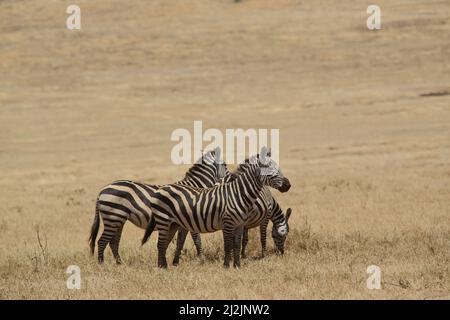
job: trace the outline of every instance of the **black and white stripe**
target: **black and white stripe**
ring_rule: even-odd
[[[248,218],[245,223],[242,238],[242,244],[241,257],[245,259],[246,255],[245,251],[248,243],[248,230],[256,227],[260,227],[261,257],[264,257],[266,253],[267,244],[267,228],[269,221],[272,221],[273,226],[272,231],[272,237],[277,250],[283,254],[285,241],[289,230],[288,221],[292,210],[289,208],[285,217],[280,206],[267,187],[263,187],[250,212]],[[187,233],[185,229],[179,228],[177,240],[177,245],[174,257],[173,264],[176,265],[179,263],[180,255],[183,248]],[[228,172],[227,173],[224,178],[224,183],[231,182],[234,178],[232,173]],[[192,234],[194,239],[200,243],[199,246],[201,246],[201,239],[199,234]]]
[[[264,186],[270,186],[284,192],[290,188],[289,180],[284,177],[275,162],[267,156],[258,157],[254,156],[247,162],[239,167],[236,177],[229,183],[222,183],[211,188],[204,189],[174,184],[164,186],[157,190],[151,200],[157,200],[153,206],[153,215],[143,239],[144,244],[155,228],[159,231],[158,238],[158,267],[167,267],[166,254],[167,247],[179,226],[191,232],[198,233],[214,232],[223,229],[225,253],[224,265],[228,268],[231,258],[231,253],[234,247],[234,266],[240,266],[240,251],[242,231],[256,200]],[[266,155],[267,151],[264,147],[261,154]]]
[[[292,211],[289,207],[285,216],[279,204],[275,199],[274,199],[269,190],[265,190],[265,196],[258,198],[243,231],[241,257],[245,259],[246,255],[245,249],[248,243],[248,230],[256,227],[260,227],[261,258],[265,256],[267,248],[267,230],[268,222],[271,221],[273,225],[272,230],[272,236],[276,249],[282,254],[284,254],[284,246],[289,230],[288,221]]]
[[[94,222],[91,228],[90,243],[91,253],[94,254],[96,237],[99,229],[100,217],[102,218],[104,229],[102,234],[98,241],[98,260],[101,264],[104,259],[104,250],[109,243],[115,259],[118,264],[122,263],[119,253],[119,245],[123,227],[126,221],[129,220],[135,225],[140,228],[145,229],[148,225],[154,209],[159,209],[157,205],[151,199],[161,185],[152,185],[126,180],[120,180],[112,183],[104,187],[100,192],[97,198]],[[218,149],[205,153],[201,160],[192,166],[186,174],[184,179],[175,184],[179,185],[202,188],[211,187],[223,177],[226,171],[226,165],[217,160]],[[196,239],[194,234],[193,236],[198,252],[201,253],[201,242],[200,238]]]

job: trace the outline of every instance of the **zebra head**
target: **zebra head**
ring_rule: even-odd
[[[185,179],[189,185],[202,188],[208,188],[214,186],[214,184],[220,181],[228,172],[227,166],[221,159],[221,151],[218,146],[216,149],[205,152],[202,156],[188,171],[185,176]]]
[[[221,157],[221,150],[218,146],[215,149],[207,152],[203,155],[202,159],[202,163],[207,166],[209,166],[214,169],[214,174],[217,180],[218,181],[224,177],[228,172],[227,166],[226,165],[223,161]]]
[[[285,217],[281,212],[280,217],[281,219],[275,223],[275,221],[272,228],[272,237],[276,247],[278,251],[282,254],[284,254],[284,246],[287,236],[289,232],[289,226],[288,222],[292,211],[291,208],[288,208]]]
[[[287,192],[291,186],[289,181],[282,173],[278,165],[271,157],[271,152],[265,147],[263,147],[258,155],[252,157],[248,160],[250,164],[256,164],[260,169],[260,180],[263,185],[266,185],[278,190],[281,192]]]

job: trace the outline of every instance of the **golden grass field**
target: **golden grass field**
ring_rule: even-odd
[[[291,299],[450,299],[450,94],[450,1],[379,0],[383,30],[369,31],[366,27],[366,9],[370,2],[361,1],[244,0],[239,3],[229,0],[155,1],[77,0],[82,16],[82,30],[72,31],[65,29],[67,1],[24,1],[0,0],[0,299]],[[170,162],[171,132],[177,128],[192,129],[194,120],[202,120],[205,128],[280,128],[280,166],[293,185],[288,193],[273,192],[283,207],[293,209],[285,256],[271,254],[263,260],[246,259],[239,270],[223,268],[222,233],[204,235],[205,261],[196,258],[190,237],[180,266],[160,271],[156,266],[156,234],[144,248],[139,245],[144,231],[127,223],[121,242],[122,266],[116,266],[108,247],[103,267],[90,255],[87,243],[98,190],[115,179],[132,179],[149,183],[169,183],[181,179],[189,166],[175,166]],[[82,290],[66,289],[66,269],[70,264],[81,267]],[[382,269],[382,290],[368,290],[366,268],[373,263]],[[259,255],[259,235],[255,229],[250,234],[249,255]],[[171,261],[175,245],[170,245],[167,258]],[[37,242],[38,229],[42,246]]]

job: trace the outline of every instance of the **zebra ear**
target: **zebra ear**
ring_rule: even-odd
[[[216,163],[220,163],[221,161],[221,149],[218,145],[214,150],[215,156],[214,154],[215,158]]]
[[[261,149],[260,155],[259,159],[260,159],[262,164],[265,165],[267,165],[271,161],[267,158],[270,157],[270,150],[268,150],[264,145]]]
[[[267,152],[267,156],[270,157],[271,157],[271,148],[269,148]]]
[[[260,153],[261,157],[263,157],[267,156],[268,152],[268,151],[266,147],[267,146],[263,146],[261,149]]]
[[[288,221],[291,215],[292,211],[291,207],[290,209],[289,207],[286,212],[286,216],[285,217],[286,223],[288,223]]]

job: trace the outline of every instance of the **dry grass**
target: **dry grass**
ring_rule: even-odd
[[[443,1],[380,1],[384,30],[373,32],[365,30],[365,4],[352,1],[334,1],[334,12],[329,2],[246,0],[236,3],[227,0],[163,1],[77,1],[82,9],[82,32],[65,30],[65,1],[0,1],[0,299],[57,298],[227,299],[378,298],[450,298],[450,121],[449,95],[433,93],[448,92],[450,84],[450,5]],[[121,250],[125,264],[116,267],[108,250],[106,264],[100,267],[88,252],[87,237],[93,217],[95,196],[102,186],[120,177],[153,183],[176,181],[187,168],[170,165],[170,133],[177,127],[191,128],[194,119],[202,119],[206,127],[231,128],[281,128],[281,167],[294,186],[288,194],[274,193],[284,208],[294,208],[286,256],[272,254],[263,260],[247,259],[240,270],[223,270],[221,234],[204,235],[205,262],[195,259],[191,240],[179,267],[165,271],[156,269],[155,237],[143,248],[138,245],[143,232],[128,224],[125,228]],[[374,263],[382,268],[383,290],[366,290],[366,267]],[[66,290],[66,268],[75,263],[82,271],[82,290]],[[252,231],[248,252],[254,257],[259,252],[258,232]]]

